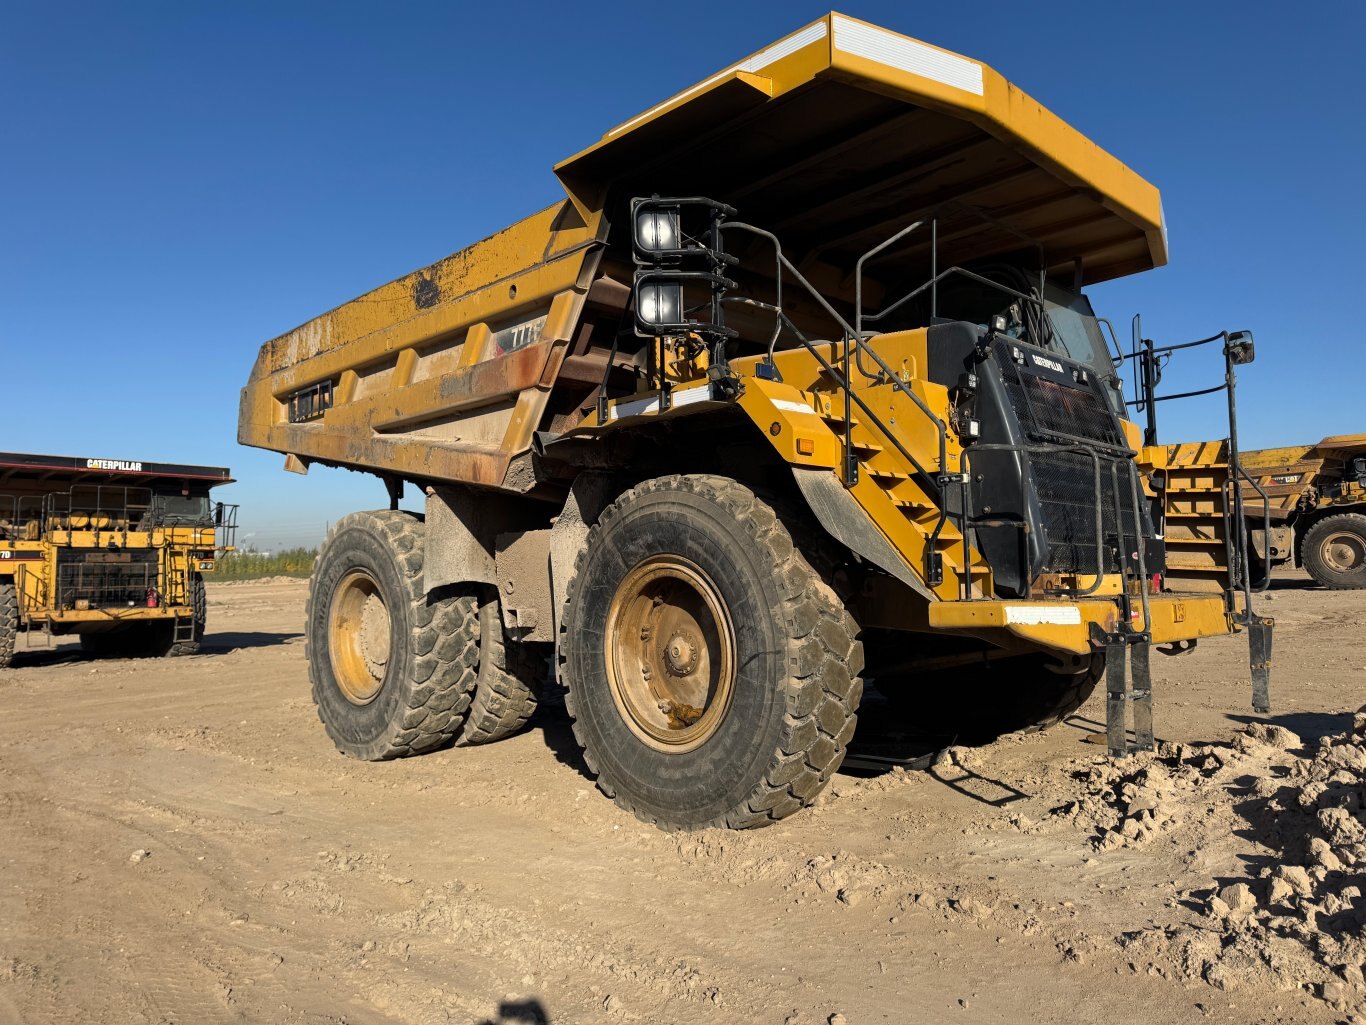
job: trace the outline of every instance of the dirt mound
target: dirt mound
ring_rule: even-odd
[[[1228,745],[1164,745],[1156,754],[1074,772],[1082,792],[1053,813],[1087,829],[1098,852],[1142,845],[1187,824],[1176,836],[1196,862],[1207,848],[1228,847],[1229,822],[1221,812],[1230,808],[1243,823],[1231,831],[1254,846],[1250,854],[1245,843],[1237,859],[1243,873],[1211,878],[1211,886],[1178,893],[1178,903],[1198,912],[1197,920],[1124,934],[1118,941],[1132,960],[1185,980],[1202,980],[1222,990],[1255,985],[1285,990],[1307,989],[1342,1011],[1366,1003],[1366,898],[1366,709],[1360,711],[1349,732],[1324,738],[1311,748],[1302,748],[1299,736],[1281,727],[1259,723],[1248,726]]]

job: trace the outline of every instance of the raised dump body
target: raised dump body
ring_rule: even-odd
[[[78,634],[85,649],[104,654],[141,655],[180,655],[196,652],[207,621],[203,575],[213,571],[218,552],[231,547],[237,507],[211,502],[210,489],[232,482],[227,468],[112,459],[0,453],[0,667],[8,666],[16,648],[50,646],[52,636]]]
[[[1130,705],[1138,747],[1152,745],[1148,654],[1249,625],[1263,708],[1270,636],[1234,577],[1219,594],[1163,590],[1164,550],[1135,456],[1142,433],[1128,421],[1106,332],[1081,287],[1166,263],[1165,232],[1157,189],[981,63],[834,13],[633,118],[555,168],[568,198],[497,235],[365,295],[264,345],[242,396],[239,440],[285,453],[291,470],[317,463],[371,471],[388,482],[392,508],[342,520],[326,543],[314,575],[308,627],[314,696],[327,729],[344,753],[374,759],[496,738],[520,727],[534,707],[545,657],[553,645],[578,737],[603,790],[642,817],[668,827],[762,825],[810,802],[842,760],[866,679],[926,727],[952,736],[1049,724],[1074,711],[1107,675],[1109,746],[1123,754]],[[423,489],[425,517],[397,510],[405,482]]]

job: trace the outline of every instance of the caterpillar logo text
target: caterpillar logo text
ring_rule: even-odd
[[[122,471],[129,472],[141,472],[143,467],[141,462],[103,459],[86,459],[86,469]]]
[[[1060,373],[1065,371],[1063,365],[1059,362],[1035,354],[1031,354],[1031,358],[1036,365],[1042,366]]]

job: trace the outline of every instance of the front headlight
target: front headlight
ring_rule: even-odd
[[[678,208],[656,207],[645,205],[637,209],[635,227],[635,242],[638,249],[646,253],[660,253],[678,251],[681,247],[679,221],[679,212]]]
[[[637,317],[642,324],[649,326],[674,325],[681,323],[682,309],[682,285],[676,282],[658,281],[645,281],[638,286],[637,303]]]

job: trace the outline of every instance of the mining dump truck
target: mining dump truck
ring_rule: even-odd
[[[1244,483],[1252,542],[1254,572],[1289,564],[1301,566],[1322,586],[1335,589],[1366,589],[1366,434],[1326,437],[1316,444],[1244,452],[1241,462],[1254,482]],[[1268,496],[1269,509],[1263,522],[1258,502],[1261,494]]]
[[[0,668],[9,666],[17,648],[49,648],[56,636],[78,634],[83,648],[93,653],[134,657],[186,655],[196,651],[205,630],[206,606],[203,575],[213,571],[219,553],[231,548],[237,506],[211,502],[210,489],[232,481],[227,468],[145,462],[135,460],[0,453]]]
[[[844,759],[866,681],[927,721],[1003,730],[1056,723],[1106,679],[1108,747],[1117,755],[1152,745],[1150,651],[1185,652],[1198,639],[1244,630],[1252,641],[1254,705],[1265,709],[1270,635],[1238,573],[1221,592],[1173,591],[1164,584],[1164,548],[1137,458],[1142,432],[1126,418],[1112,329],[1094,314],[1082,287],[1166,263],[1166,235],[1157,189],[980,62],[832,13],[631,119],[554,168],[567,198],[483,241],[383,286],[263,345],[241,397],[239,441],[281,452],[296,473],[317,464],[370,472],[386,482],[390,508],[348,515],[333,526],[313,572],[305,627],[313,698],[335,746],[353,758],[382,759],[503,737],[526,722],[552,660],[587,764],[605,795],[661,828],[764,826],[812,802]],[[1251,358],[1251,336],[1225,334],[1231,362]],[[408,484],[418,488],[418,510],[399,509]]]

